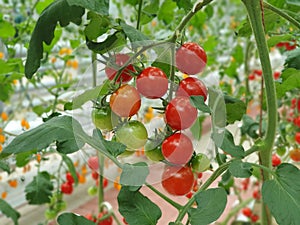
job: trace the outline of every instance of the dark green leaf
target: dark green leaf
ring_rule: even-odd
[[[95,223],[89,220],[82,216],[76,215],[73,213],[63,213],[58,216],[57,221],[59,225],[95,225]]]
[[[221,133],[214,132],[212,135],[212,137],[216,145],[224,151],[234,157],[240,158],[244,157],[244,148],[240,145],[235,145],[233,137],[231,133],[226,129],[225,130],[225,131]]]
[[[120,191],[118,195],[118,199],[119,211],[121,214],[130,225],[156,225],[158,221],[161,216],[161,212],[160,208],[145,196],[138,191],[134,192],[129,189],[129,187],[123,186]]]
[[[83,130],[79,122],[71,117],[67,116],[63,116],[59,117],[55,117],[42,124],[37,127],[25,132],[21,134],[15,138],[3,149],[3,153],[16,153],[14,154],[35,150],[39,151],[44,149],[54,142],[56,142],[57,147],[57,151],[65,154],[74,152],[79,150],[83,146],[85,142],[83,141],[82,136],[86,135]]]
[[[259,123],[256,121],[255,121],[249,116],[245,114],[242,119],[241,133],[242,135],[246,135],[246,134],[253,138],[258,138]]]
[[[30,151],[17,154],[16,157],[16,166],[19,167],[23,167],[29,163],[32,158],[32,156],[35,152],[36,153],[35,149],[34,151]]]
[[[242,162],[241,160],[235,160],[230,164],[229,169],[230,173],[235,177],[240,178],[247,178],[251,176],[253,170],[252,165],[246,162]]]
[[[76,5],[74,6],[79,6],[87,9],[91,11],[93,11],[102,15],[109,15],[109,11],[108,13],[109,7],[109,0],[73,0],[67,0],[68,4],[71,6]]]
[[[229,171],[227,170],[222,176],[222,178],[220,182],[219,181],[218,186],[224,188],[228,195],[229,193],[230,195],[230,188],[233,187],[234,183],[234,181],[233,177]]]
[[[138,162],[140,163],[130,164],[124,164],[121,175],[120,180],[120,184],[124,185],[129,186],[129,190],[134,191],[136,191],[144,184],[147,177],[149,173],[149,169],[147,163],[143,162]]]
[[[0,160],[0,170],[7,172],[9,175],[11,173],[9,164],[5,161],[4,160]]]
[[[300,89],[300,70],[295,70],[297,69],[289,68],[291,69],[284,70],[281,76],[282,78],[282,83],[276,82],[275,84],[276,86],[277,98],[281,98],[288,92],[294,89]]]
[[[180,8],[182,8],[186,11],[188,11],[192,9],[193,5],[194,4],[190,1],[192,0],[174,0],[172,1],[176,2],[177,6]]]
[[[2,199],[0,199],[0,212],[4,214],[6,216],[12,219],[14,223],[14,225],[19,225],[18,220],[20,217],[21,216],[20,213],[10,206],[7,202]]]
[[[46,52],[50,53],[53,48],[57,43],[59,41],[62,34],[62,28],[56,28],[54,32],[54,37],[50,45],[45,45],[47,44],[43,43],[44,52]]]
[[[230,124],[232,124],[236,121],[240,121],[242,118],[245,113],[246,115],[246,111],[247,107],[245,103],[242,100],[231,97],[232,96],[225,95],[226,113],[227,122]]]
[[[52,191],[54,188],[52,183],[51,182],[50,174],[48,172],[44,171],[39,173],[34,177],[32,182],[27,185],[25,189],[26,197],[27,200],[29,204],[43,204],[48,203],[50,202],[50,198],[52,195]]]
[[[120,24],[125,34],[129,39],[131,43],[134,48],[136,47],[143,46],[146,44],[149,44],[149,38],[141,32],[135,28],[129,25],[124,22],[121,22]]]
[[[63,160],[67,166],[68,168],[68,170],[71,174],[74,179],[75,183],[76,186],[78,183],[78,178],[74,164],[72,160],[65,154],[61,154]]]
[[[93,40],[100,36],[108,31],[110,24],[110,20],[108,16],[99,15],[99,14],[90,11],[87,15],[87,19],[91,21],[89,23],[86,27],[84,31],[85,34],[89,40]]]
[[[164,0],[164,1],[161,6],[158,12],[158,19],[163,21],[166,24],[170,24],[174,19],[174,14],[176,6],[176,3],[171,0]]]
[[[113,34],[108,36],[104,41],[100,42],[94,42],[90,40],[87,39],[86,43],[88,48],[94,52],[96,53],[103,54],[109,51],[110,50],[118,47],[125,44],[126,43],[125,36],[123,32],[118,31]]]
[[[285,63],[285,67],[288,68],[294,68],[298,70],[300,70],[300,48],[295,48],[297,49],[288,52],[287,57]]]
[[[206,113],[211,113],[211,111],[209,107],[209,106],[206,105],[204,101],[204,97],[202,96],[190,96],[190,100],[193,106],[197,108],[199,110]]]
[[[227,196],[226,191],[222,188],[216,188],[212,189],[209,189],[201,192],[196,195],[195,196],[196,201],[197,205],[197,208],[189,208],[188,213],[191,225],[206,225],[210,224],[215,221],[220,217],[224,210],[227,203]]]
[[[142,12],[140,22],[142,25],[145,24],[149,23],[153,18],[157,16],[157,13],[159,9],[159,0],[152,0],[149,4],[145,5],[145,6],[142,10]]]
[[[295,225],[299,224],[300,218],[300,181],[300,170],[295,166],[291,164],[284,163],[279,165],[276,171],[276,175],[273,180],[270,180],[263,183],[262,192],[263,200],[269,208],[272,214],[275,218],[277,223],[281,225]]]
[[[94,142],[98,148],[109,153],[109,154],[114,156],[115,157],[125,152],[126,148],[126,146],[125,145],[115,141],[108,141],[104,139],[102,134],[100,130],[98,129],[97,129],[93,131],[93,138]]]
[[[27,55],[27,59],[25,65],[25,74],[27,78],[31,78],[40,66],[40,62],[43,57],[43,43],[50,45],[54,37],[54,32],[58,22],[60,23],[60,26],[65,27],[71,22],[79,25],[81,22],[81,18],[84,13],[84,9],[81,7],[68,5],[67,0],[57,0],[48,6],[42,13],[39,18],[32,34]]]

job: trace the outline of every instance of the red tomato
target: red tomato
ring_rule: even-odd
[[[165,190],[170,194],[179,196],[188,194],[191,190],[193,186],[194,182],[194,175],[190,167],[182,167],[170,166],[166,166],[163,172],[162,177],[162,185]]]
[[[97,171],[95,170],[93,170],[91,175],[94,180],[98,180],[99,179],[99,175]]]
[[[181,72],[192,75],[199,73],[203,71],[206,65],[207,61],[207,57],[206,53],[203,48],[196,43],[189,42],[184,44],[177,50],[176,55],[176,66]]]
[[[252,210],[249,208],[247,207],[242,209],[242,214],[247,217],[251,217],[252,215]]]
[[[252,222],[254,223],[258,221],[259,217],[258,215],[254,214],[255,215],[251,215],[251,217],[250,217]]]
[[[281,163],[281,159],[275,154],[273,155],[272,156],[272,166],[275,167],[279,166]]]
[[[91,170],[93,170],[97,171],[99,167],[99,161],[97,156],[91,156],[88,160],[88,165]]]
[[[171,100],[167,106],[165,112],[165,116],[166,122],[172,129],[177,130],[183,130],[190,127],[195,122],[198,113],[196,108],[195,107],[191,105],[189,97],[179,96]]]
[[[259,76],[262,76],[262,70],[255,69],[253,72],[255,74]]]
[[[252,194],[253,198],[257,200],[259,200],[261,198],[261,194],[259,190],[254,190]]]
[[[300,132],[297,132],[295,135],[295,140],[299,145],[300,143]]]
[[[136,89],[136,88],[130,85],[124,84],[126,85],[123,85],[112,94],[110,98],[110,106],[113,112],[118,115],[122,117],[130,117],[134,115],[139,111],[141,104],[141,98],[139,93]]]
[[[149,67],[145,69],[144,69],[138,77],[137,76],[136,85],[138,92],[147,98],[154,99],[162,97],[167,91],[168,89],[168,79],[166,75],[161,69],[154,67]]]
[[[176,96],[185,96],[187,97],[195,95],[196,96],[203,96],[204,98],[204,102],[207,98],[207,89],[204,83],[200,80],[196,78],[192,77],[188,77],[180,81],[178,89],[176,93]]]
[[[89,213],[84,216],[84,217],[89,220],[95,222],[96,222],[96,218],[90,213]]]
[[[61,192],[65,194],[72,194],[73,190],[73,188],[72,184],[71,184],[67,182],[66,182],[62,184],[61,185]]]
[[[193,151],[193,146],[192,142],[189,137],[181,133],[175,133],[164,140],[162,144],[162,153],[166,160],[174,164],[185,164],[190,160],[194,150]]]
[[[300,149],[296,149],[292,150],[289,152],[290,156],[291,159],[296,162],[300,162]]]
[[[66,175],[66,179],[68,183],[72,185],[74,183],[74,179],[71,173],[69,172],[67,172]]]
[[[98,222],[98,225],[112,225],[113,221],[113,219],[111,215],[110,217],[102,221]],[[98,219],[101,219],[105,214],[106,213],[100,212],[98,215]]]
[[[281,74],[280,72],[276,71],[275,71],[273,75],[275,80],[279,79],[279,78]]]
[[[130,58],[130,56],[126,54],[116,54],[113,58],[112,62],[109,62],[107,67],[105,69],[106,74],[108,78],[108,79],[113,80],[115,77],[118,71]],[[117,81],[118,82],[122,81],[122,83],[126,83],[130,81],[132,78],[133,77],[129,74],[136,72],[132,64],[129,64],[121,73]]]
[[[251,80],[255,80],[255,75],[256,74],[252,73],[248,75],[248,79]]]

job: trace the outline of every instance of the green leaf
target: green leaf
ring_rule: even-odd
[[[78,178],[74,164],[70,157],[69,157],[65,154],[61,154],[63,160],[67,166],[68,168],[68,170],[71,174],[74,179],[75,185],[79,184],[78,183]]]
[[[197,108],[199,110],[206,113],[211,113],[211,109],[206,105],[204,101],[204,97],[202,96],[190,96],[190,100],[193,106]]]
[[[226,115],[227,123],[232,124],[236,121],[240,121],[242,118],[244,114],[246,114],[247,107],[245,103],[242,100],[231,97],[232,96],[225,95],[224,98],[225,98],[226,110]]]
[[[206,225],[210,224],[215,221],[220,217],[224,210],[227,203],[227,196],[226,191],[222,188],[216,188],[212,189],[209,189],[201,192],[196,195],[195,196],[196,201],[197,205],[197,208],[189,208],[188,213],[191,225]]]
[[[37,127],[23,133],[19,135],[15,138],[3,149],[3,153],[7,154],[8,153],[12,154],[13,153],[17,154],[18,153],[26,152],[34,150],[40,151],[46,148],[54,142],[56,142],[57,150],[58,151],[65,154],[72,153],[79,150],[83,146],[85,142],[83,141],[82,136],[86,135],[83,130],[79,122],[71,117],[67,116],[62,116],[60,117],[55,117],[42,124]]]
[[[19,167],[23,167],[29,163],[32,158],[32,156],[35,152],[36,154],[36,151],[30,151],[26,152],[20,153],[16,155],[16,166]]]
[[[157,16],[157,13],[159,9],[159,0],[151,0],[149,4],[145,5],[145,6],[142,10],[142,12],[140,21],[141,25],[143,25],[149,23],[153,18]]]
[[[11,173],[9,164],[5,161],[4,160],[0,160],[0,170],[7,172],[9,175]]]
[[[10,23],[4,20],[3,21],[1,17],[0,19],[0,38],[7,39],[5,38],[10,38],[14,37],[16,31],[13,25]]]
[[[162,4],[158,12],[158,19],[163,21],[166,24],[170,24],[174,19],[175,8],[177,7],[176,3],[171,0],[165,0]]]
[[[108,31],[111,24],[110,21],[109,17],[107,16],[100,15],[94,12],[90,11],[87,15],[87,19],[91,21],[89,23],[86,27],[84,31],[85,34],[89,40],[93,40],[100,36]]]
[[[211,111],[212,123],[213,129],[219,129],[223,130],[224,127],[225,129],[226,123],[226,107],[223,93],[219,90],[213,89],[214,88],[209,88],[208,91],[209,95],[209,99],[208,106],[210,107]]]
[[[120,24],[125,34],[129,39],[131,43],[133,48],[139,47],[140,46],[144,46],[145,44],[149,44],[149,38],[141,32],[135,28],[129,25],[124,22],[121,22]]]
[[[270,180],[263,183],[262,192],[263,201],[269,208],[272,214],[275,218],[277,223],[281,225],[294,225],[299,224],[300,218],[300,188],[300,172],[298,168],[291,164],[283,163],[278,166],[274,180]]]
[[[130,164],[125,163],[122,169],[122,173],[120,179],[120,184],[128,186],[130,186],[129,189],[131,191],[136,191],[144,184],[149,173],[149,169],[147,163],[143,162],[137,162],[139,163],[131,164]]]
[[[7,202],[2,199],[0,199],[0,212],[4,214],[6,216],[12,219],[14,223],[14,225],[19,225],[18,220],[20,217],[21,216],[20,213],[10,206]]]
[[[119,211],[121,214],[130,225],[156,225],[162,214],[160,208],[145,196],[138,191],[134,192],[129,189],[130,187],[122,186],[117,198],[119,207]]]
[[[202,135],[202,124],[206,117],[205,116],[202,116],[198,117],[190,129],[191,133],[192,131],[193,136],[196,140],[200,140]]]
[[[288,52],[287,57],[285,61],[285,68],[294,68],[298,70],[300,70],[300,48],[297,48],[293,50]]]
[[[8,61],[0,60],[0,82],[9,81],[23,77],[23,75],[17,75],[19,74],[14,75],[16,72],[21,73],[23,72],[23,63],[21,59],[9,59]]]
[[[288,92],[295,89],[300,89],[300,70],[292,69],[294,68],[290,68],[288,69],[283,71],[282,75],[281,76],[283,80],[282,83],[277,82],[275,83],[276,87],[277,98],[279,99],[281,98]]]
[[[125,145],[115,141],[109,141],[105,140],[100,130],[99,129],[95,129],[93,132],[93,139],[96,145],[100,149],[107,152],[115,157],[125,152],[126,148],[126,146]]]
[[[192,9],[193,5],[192,1],[190,0],[172,0],[177,3],[178,8],[182,8],[186,11],[188,11]]]
[[[221,148],[222,150],[231,155],[234,157],[240,158],[244,157],[244,148],[240,145],[235,145],[233,137],[231,133],[226,129],[225,130],[225,131],[221,133],[214,132],[212,135],[212,139],[213,139],[217,147]]]
[[[290,34],[284,34],[282,35],[275,35],[271,37],[267,40],[268,47],[273,47],[277,45],[278,43],[283,42],[289,41],[293,40],[293,36]]]
[[[67,0],[67,1],[70,6],[76,5],[74,6],[79,6],[87,9],[91,11],[93,11],[102,15],[109,15],[109,0],[72,0]]]
[[[240,178],[247,178],[251,176],[253,171],[252,165],[251,164],[246,162],[242,162],[241,160],[235,160],[230,164],[229,169],[230,173],[235,177]]]
[[[245,114],[242,119],[241,133],[242,135],[246,135],[246,134],[253,138],[257,138],[259,137],[258,133],[259,127],[259,123],[256,121],[255,121],[249,116]]]
[[[82,216],[77,215],[73,213],[63,213],[58,216],[57,221],[59,225],[95,225],[95,223],[89,220]]]
[[[25,74],[27,78],[31,78],[40,66],[40,62],[43,57],[43,43],[50,45],[54,37],[54,32],[58,22],[63,27],[67,26],[70,22],[74,23],[78,25],[81,23],[81,18],[83,15],[85,10],[81,7],[77,6],[70,6],[67,2],[67,0],[57,0],[48,6],[42,13],[39,18],[33,31],[29,45],[25,67]]]
[[[104,41],[100,42],[94,42],[90,40],[87,39],[86,42],[88,48],[94,52],[99,54],[103,54],[107,52],[112,49],[114,49],[125,44],[126,42],[125,38],[125,34],[122,32],[118,31],[108,36]]]
[[[56,28],[54,32],[54,37],[50,45],[45,45],[47,44],[43,43],[44,52],[50,53],[54,46],[57,45],[57,44],[60,39],[62,35],[62,28]]]
[[[287,0],[285,1],[289,4],[300,6],[300,4],[299,0]]]
[[[26,197],[27,200],[29,204],[42,204],[49,203],[50,201],[50,197],[52,196],[52,192],[54,188],[52,183],[51,182],[50,174],[48,172],[44,171],[39,173],[34,177],[32,182],[27,185],[25,189]]]
[[[224,188],[228,195],[229,193],[230,195],[230,188],[234,185],[234,181],[233,177],[229,171],[228,170],[222,175],[222,179],[219,181],[218,186]]]

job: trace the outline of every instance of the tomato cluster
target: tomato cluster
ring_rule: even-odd
[[[94,215],[90,213],[85,215],[85,218],[97,224],[98,225],[112,225],[113,223],[113,218],[114,217],[110,216],[107,218],[103,220],[103,217],[106,216],[107,212],[99,212],[98,215]]]
[[[69,195],[73,193],[73,186],[74,182],[75,182],[73,177],[71,173],[69,172],[67,172],[65,176],[66,176],[66,180],[63,184],[62,182],[60,189],[61,187],[61,192],[65,194],[68,194]],[[79,176],[78,173],[77,176]]]

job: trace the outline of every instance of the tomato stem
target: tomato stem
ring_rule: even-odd
[[[143,2],[143,0],[139,0],[139,5],[138,9],[137,22],[136,29],[139,30],[141,29],[140,22],[142,10]]]
[[[270,61],[269,54],[269,50],[267,45],[263,23],[261,3],[260,0],[242,0],[246,8],[248,15],[252,28],[256,42],[258,52],[262,67],[264,81],[266,93],[267,109],[267,124],[266,133],[263,140],[263,144],[260,150],[260,157],[262,166],[271,169],[271,157],[276,133],[277,123],[277,107],[275,86]],[[266,224],[270,225],[272,224],[271,217],[268,207],[263,203],[262,210],[262,225]],[[271,179],[269,171],[263,169],[263,182]]]

